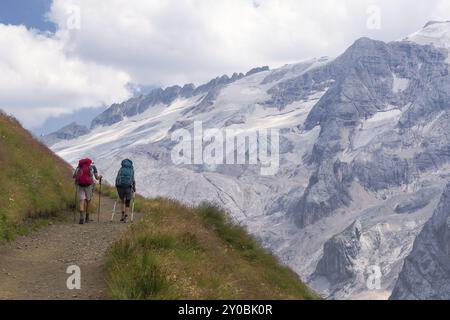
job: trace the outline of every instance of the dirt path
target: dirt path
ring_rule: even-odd
[[[100,224],[98,224],[96,214],[91,217],[95,222],[84,225],[74,224],[72,218],[67,222],[52,225],[25,237],[21,237],[10,243],[0,246],[0,299],[104,299],[107,287],[104,274],[105,253],[112,242],[118,239],[126,230],[129,225],[117,222],[120,218],[117,214],[115,223],[109,222],[114,201],[103,197]],[[71,275],[66,273],[67,267],[77,265],[81,270],[81,290],[68,290],[66,284],[67,279]]]

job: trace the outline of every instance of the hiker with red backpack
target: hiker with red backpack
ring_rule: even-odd
[[[80,204],[79,208],[80,212],[80,224],[88,223],[92,220],[89,219],[89,205],[91,200],[92,200],[94,188],[94,178],[101,182],[102,176],[98,174],[98,170],[91,159],[83,159],[79,161],[78,166],[75,171],[73,177],[75,181],[77,188],[77,193]]]

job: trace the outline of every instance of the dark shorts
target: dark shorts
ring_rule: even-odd
[[[131,187],[127,188],[123,188],[117,187],[117,190],[120,200],[124,202],[128,208],[130,205],[130,203],[133,197],[133,190]]]

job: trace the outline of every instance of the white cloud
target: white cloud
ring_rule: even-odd
[[[170,85],[191,82],[199,83],[224,73],[243,72],[257,66],[266,65],[273,67],[323,55],[338,55],[359,37],[366,36],[387,41],[399,39],[415,31],[432,19],[445,19],[448,0],[420,0],[412,2],[407,0],[173,0],[55,0],[48,17],[58,25],[57,34],[50,36],[43,36],[22,27],[0,25],[0,66],[1,78],[0,107],[12,112],[28,125],[38,124],[49,115],[64,113],[86,106],[91,106],[123,100],[128,95],[124,85],[129,81],[144,84]],[[379,6],[381,14],[380,30],[367,29],[368,5]]]
[[[204,81],[211,77],[227,72],[244,71],[259,65],[278,65],[314,56],[318,51],[329,52],[333,42],[340,42],[337,26],[341,24],[347,17],[346,5],[342,6],[331,0],[322,1],[320,6],[317,1],[296,1],[290,0],[260,1],[258,6],[247,0],[206,1],[154,0],[141,0],[129,1],[115,0],[99,1],[79,0],[65,1],[55,0],[50,17],[60,26],[59,37],[66,39],[71,52],[89,60],[106,62],[124,69],[131,74],[137,82],[169,85],[175,82]],[[81,14],[81,30],[67,30],[67,11],[75,4],[79,6]],[[335,28],[323,28],[328,22],[323,21],[332,14]]]
[[[125,87],[131,78],[124,72],[90,62],[86,62],[76,57],[68,57],[64,50],[64,43],[48,35],[40,34],[35,31],[27,30],[24,26],[0,25],[0,88],[0,108],[15,115],[28,127],[33,127],[42,123],[50,116],[56,116],[69,113],[79,108],[113,103],[127,98],[129,94]]]
[[[147,84],[170,85],[176,83],[205,81],[214,76],[235,71],[245,71],[255,66],[266,65],[273,67],[321,55],[338,55],[358,37],[367,36],[384,40],[395,40],[416,31],[428,20],[436,16],[436,11],[446,0],[425,0],[412,2],[405,0],[235,0],[99,0],[55,0],[50,16],[60,27],[59,35],[66,40],[72,53],[85,59],[114,65],[129,73],[135,81]],[[81,29],[74,32],[66,30],[68,8],[78,5],[81,15]],[[367,28],[367,8],[373,5],[381,8],[381,30],[371,30]]]

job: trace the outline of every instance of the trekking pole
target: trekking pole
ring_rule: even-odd
[[[117,199],[116,198],[114,205],[111,218],[111,222],[115,221],[114,220],[114,218],[116,210],[117,203]]]
[[[102,179],[100,179],[99,197],[98,212],[98,223],[100,223],[100,215],[101,203],[102,187]]]
[[[135,204],[135,200],[136,196],[135,198],[135,193],[133,193],[133,200],[131,214],[131,222],[135,221],[134,220],[134,212]]]

